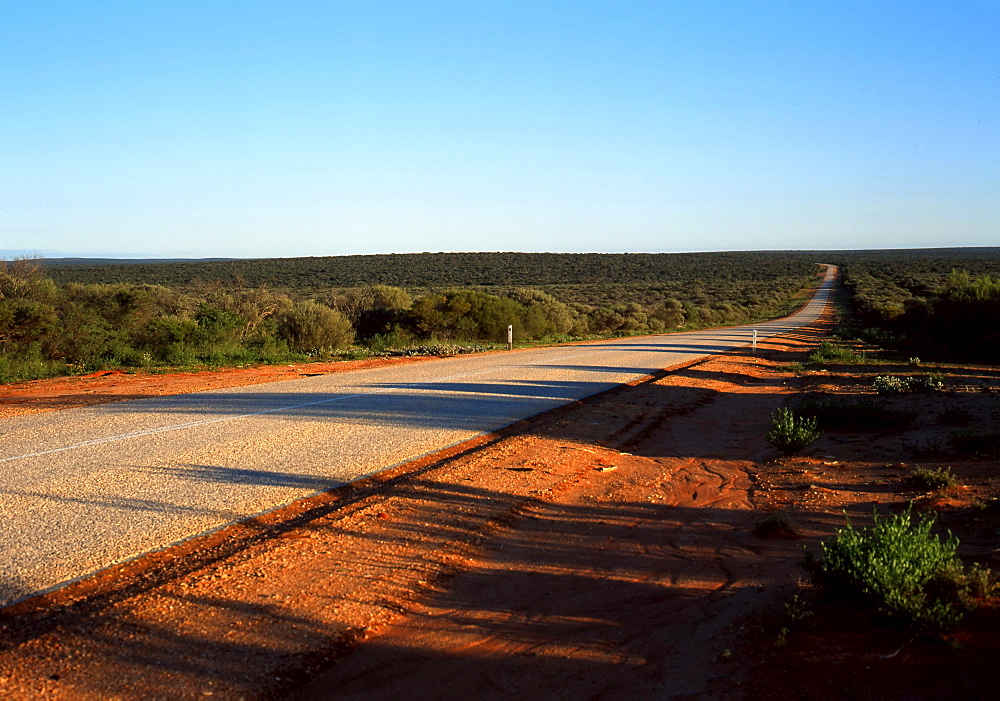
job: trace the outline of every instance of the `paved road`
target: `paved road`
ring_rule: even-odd
[[[761,338],[784,333],[814,320],[825,304],[832,283],[833,267],[816,298],[799,315],[767,323],[719,330],[616,340],[509,353],[449,358],[437,361],[32,415],[3,420],[0,447],[0,605],[7,604],[157,548],[459,442],[669,366],[751,343],[754,327]]]

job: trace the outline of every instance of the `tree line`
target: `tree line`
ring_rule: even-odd
[[[628,277],[604,286],[591,282],[592,291],[549,273],[550,291],[531,286],[453,287],[427,288],[428,274],[417,275],[417,283],[406,287],[378,283],[324,287],[312,284],[307,292],[251,284],[219,274],[173,286],[148,282],[68,281],[52,274],[58,267],[31,260],[0,261],[0,382],[112,368],[217,366],[283,362],[332,357],[345,352],[370,353],[434,343],[502,342],[511,324],[517,341],[561,341],[579,338],[656,333],[772,318],[792,310],[803,287],[815,278],[816,266],[806,262],[777,259],[740,277],[738,268],[708,265],[682,280],[638,281]],[[520,273],[505,279],[521,280]]]
[[[380,284],[399,287],[413,292],[457,288],[505,289],[531,287],[554,293],[551,288],[577,288],[598,296],[609,284],[666,289],[671,296],[691,285],[767,284],[778,277],[801,276],[818,260],[808,252],[737,252],[636,254],[492,253],[438,253],[363,255],[243,260],[155,262],[84,262],[77,259],[44,261],[49,276],[58,283],[151,284],[186,290],[197,284],[233,284],[239,282],[249,287],[264,287],[294,295],[319,295],[330,289]],[[596,301],[606,303],[620,300],[604,298]]]

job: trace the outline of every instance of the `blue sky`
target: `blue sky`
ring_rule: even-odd
[[[789,2],[539,2],[379,2],[214,2],[0,0],[0,252],[57,255],[273,257],[431,251],[665,252],[703,250],[858,248],[1000,245],[1000,0]]]

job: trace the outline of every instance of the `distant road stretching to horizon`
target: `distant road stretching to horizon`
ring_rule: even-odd
[[[750,344],[755,328],[761,338],[787,333],[815,321],[826,305],[837,269],[830,265],[817,295],[798,314],[766,323],[704,331],[611,340],[512,352],[467,356],[242,387],[139,400],[4,419],[0,450],[0,489],[3,493],[0,550],[0,605],[6,605],[148,552],[495,430],[534,415],[682,363]]]

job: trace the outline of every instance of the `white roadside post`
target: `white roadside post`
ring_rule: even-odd
[[[509,324],[507,332],[507,341],[508,349],[510,352],[513,348],[513,326]]]
[[[756,353],[757,347],[757,330],[755,327],[753,330],[753,343],[752,348],[754,353]]]

